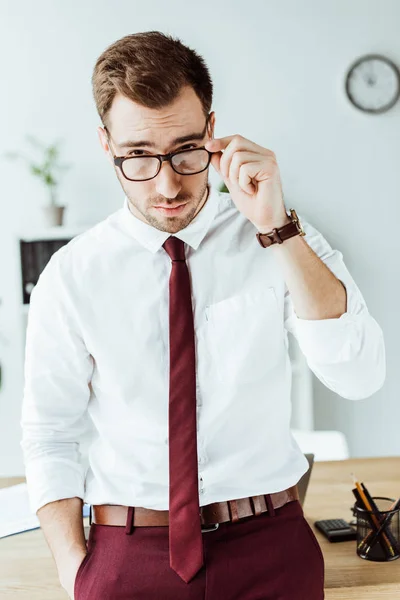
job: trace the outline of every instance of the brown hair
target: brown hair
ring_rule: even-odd
[[[118,40],[108,47],[97,59],[92,76],[92,89],[97,110],[103,125],[107,126],[108,114],[116,94],[120,93],[133,101],[149,108],[159,109],[165,107],[176,99],[184,85],[188,85],[192,87],[202,103],[204,115],[208,116],[212,103],[213,86],[209,71],[203,58],[192,49],[186,46],[178,39],[157,31],[148,31],[128,35]]]

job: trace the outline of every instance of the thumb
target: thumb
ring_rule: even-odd
[[[210,140],[205,144],[205,148],[209,151],[212,152],[211,161],[212,166],[213,166],[220,176],[222,178],[225,180],[222,175],[220,169],[220,160],[222,156],[222,152],[220,151],[216,151],[218,147],[218,141],[214,140]]]

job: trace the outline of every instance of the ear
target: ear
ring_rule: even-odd
[[[107,136],[105,131],[100,125],[97,129],[97,131],[100,143],[110,163],[114,165],[113,160],[112,152],[108,144]]]
[[[215,111],[212,111],[210,114],[209,118],[208,127],[208,132],[210,136],[210,140],[214,138],[215,120]]]

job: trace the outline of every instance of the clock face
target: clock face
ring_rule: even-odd
[[[396,103],[400,96],[400,74],[395,64],[385,57],[378,55],[366,55],[355,62],[350,68],[347,75],[345,84],[347,96],[354,106],[361,110],[370,113],[381,113],[387,111]]]

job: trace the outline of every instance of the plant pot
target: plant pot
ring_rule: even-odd
[[[42,208],[44,213],[46,225],[50,227],[58,226],[62,226],[63,222],[64,212],[66,207],[62,206],[46,206]]]

